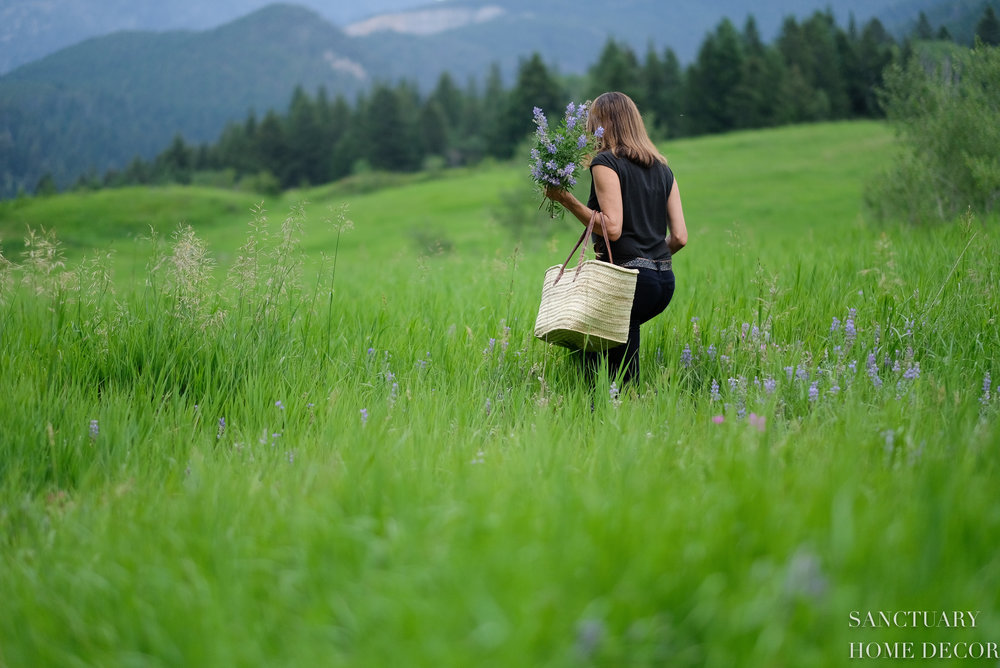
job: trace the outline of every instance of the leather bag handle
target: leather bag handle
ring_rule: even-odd
[[[584,260],[586,249],[586,245],[582,245],[585,239],[590,237],[594,229],[597,216],[601,216],[601,227],[602,235],[605,241],[609,262],[613,265],[613,259],[610,245],[605,226],[605,218],[603,212],[594,210],[592,214],[585,230],[575,245],[560,269],[559,273],[553,283],[553,285],[557,284],[562,277],[568,263],[572,258],[578,248],[580,248],[580,257],[574,278],[575,281]]]

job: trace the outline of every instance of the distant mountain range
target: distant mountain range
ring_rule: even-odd
[[[561,74],[583,73],[595,60],[609,36],[631,45],[641,56],[649,46],[674,49],[683,62],[692,59],[705,36],[725,16],[740,25],[752,12],[765,39],[771,41],[786,16],[804,17],[830,7],[841,25],[853,16],[860,24],[880,12],[899,11],[897,0],[763,0],[748,10],[744,0],[675,0],[619,0],[613,3],[584,0],[451,0],[355,21],[341,28],[306,7],[283,4],[270,5],[218,28],[198,31],[126,31],[87,40],[0,76],[0,197],[33,188],[42,173],[49,171],[63,187],[85,170],[121,167],[136,155],[149,158],[163,150],[176,133],[190,142],[213,141],[227,122],[244,119],[249,111],[285,110],[296,84],[312,93],[322,85],[331,97],[341,94],[350,99],[373,82],[406,79],[428,88],[446,70],[462,85],[470,78],[480,78],[494,62],[510,77],[520,59],[537,50]],[[84,0],[50,0],[49,4],[78,3]],[[225,0],[220,6],[251,0]],[[126,7],[129,0],[107,0]],[[918,6],[934,0],[909,0]]]
[[[0,74],[90,38],[103,36],[123,30],[160,32],[174,30],[204,30],[214,28],[247,15],[269,4],[274,0],[3,0],[0,4]],[[425,4],[429,0],[365,0],[361,2],[346,2],[342,0],[299,0],[299,4],[312,9],[334,24],[342,26],[379,14],[409,9]]]

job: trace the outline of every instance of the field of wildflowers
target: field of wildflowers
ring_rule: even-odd
[[[531,338],[542,273],[575,237],[568,223],[553,221],[544,241],[515,242],[491,217],[491,202],[518,187],[528,191],[528,212],[537,206],[523,161],[352,196],[322,187],[264,207],[248,200],[240,225],[193,219],[108,254],[58,243],[81,232],[52,219],[12,252],[7,230],[33,218],[30,203],[0,210],[4,255],[0,267],[0,666],[426,665],[431,666],[824,666],[848,664],[852,644],[1000,642],[1000,507],[997,503],[1000,243],[995,222],[968,216],[945,227],[874,226],[861,209],[861,191],[893,140],[884,125],[857,122],[735,134],[664,146],[684,193],[691,242],[676,260],[678,290],[668,311],[643,329],[643,395],[620,396],[609,378],[589,392],[565,353]],[[979,611],[975,628],[853,628],[851,614],[895,610]],[[447,244],[410,236],[416,228]]]

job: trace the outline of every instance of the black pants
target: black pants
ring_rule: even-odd
[[[675,276],[671,269],[661,271],[639,267],[630,321],[628,339],[625,344],[604,352],[589,352],[582,355],[585,372],[592,381],[602,362],[606,357],[609,375],[613,379],[620,371],[622,375],[622,387],[629,385],[639,386],[639,364],[640,326],[665,310],[672,298],[675,288]]]

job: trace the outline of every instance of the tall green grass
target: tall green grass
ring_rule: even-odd
[[[684,196],[692,243],[676,259],[678,290],[668,311],[643,328],[641,396],[617,394],[607,378],[588,390],[570,357],[531,338],[542,270],[562,258],[574,236],[569,223],[556,221],[515,243],[497,217],[504,203],[534,211],[525,168],[500,166],[348,196],[335,186],[294,193],[271,206],[245,200],[242,219],[226,211],[152,225],[159,233],[108,259],[38,236],[0,262],[0,372],[6,397],[0,423],[0,665],[513,665],[830,666],[850,663],[850,642],[1000,642],[996,420],[998,371],[996,221],[965,220],[940,228],[872,227],[859,207],[861,189],[892,139],[884,126],[862,123],[804,127],[685,141],[665,146]],[[981,610],[976,629],[850,629],[849,613],[870,610]],[[68,204],[58,199],[3,210],[0,231],[30,222],[86,240],[85,224],[45,215]],[[70,199],[79,222],[164,194],[135,191]],[[180,190],[179,198],[231,201],[236,195]]]

